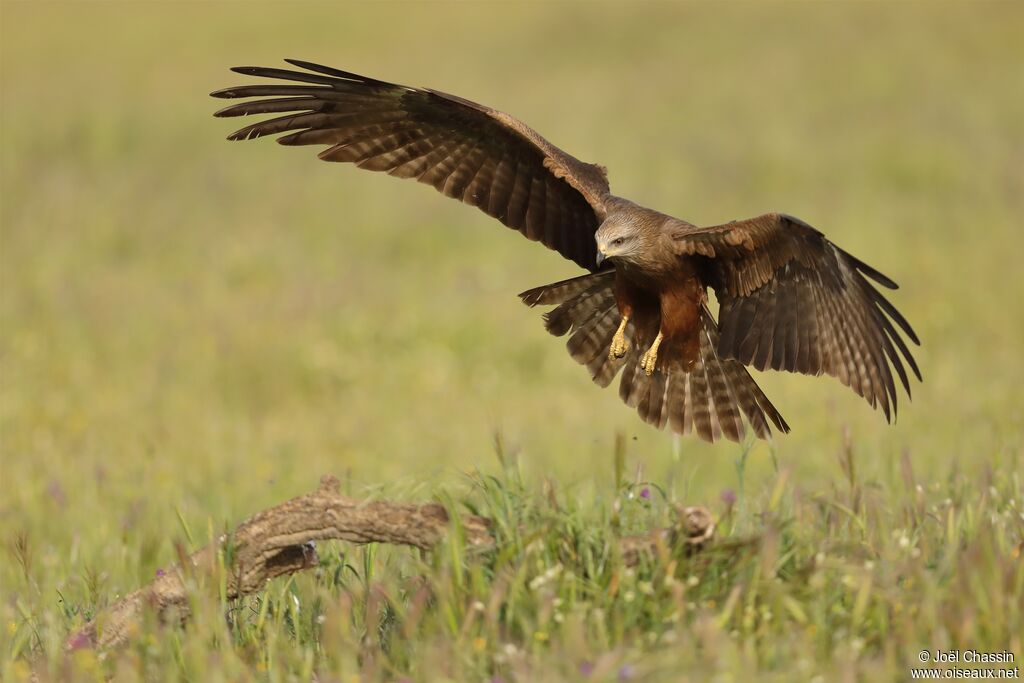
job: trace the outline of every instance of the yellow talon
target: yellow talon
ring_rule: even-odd
[[[663,339],[663,334],[660,330],[659,333],[649,349],[643,355],[640,362],[641,367],[645,372],[648,377],[654,374],[657,361],[659,347]]]
[[[623,315],[619,326],[613,338],[610,346],[608,355],[609,359],[613,359],[622,358],[627,352],[629,347],[629,343],[625,335],[625,330],[630,316]]]

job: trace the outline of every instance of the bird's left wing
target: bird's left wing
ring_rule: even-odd
[[[921,374],[894,322],[915,345],[920,343],[908,322],[868,279],[892,290],[898,287],[893,281],[828,241],[821,232],[793,216],[774,213],[709,228],[685,228],[674,236],[677,253],[705,257],[711,284],[719,300],[720,353],[756,368],[835,376],[874,406],[880,405],[888,420],[896,407],[896,392],[890,364],[909,395],[910,387],[903,360],[920,380]]]
[[[236,67],[237,73],[294,82],[239,86],[210,93],[217,98],[256,98],[224,108],[214,115],[222,117],[277,113],[285,115],[261,121],[234,132],[228,139],[241,140],[288,132],[277,141],[286,145],[329,145],[319,156],[323,160],[355,163],[359,167],[429,184],[444,194],[476,207],[532,240],[537,240],[585,268],[596,271],[594,234],[605,214],[604,201],[610,191],[603,167],[582,162],[561,150],[517,119],[496,110],[438,91],[397,85],[306,62],[286,60],[305,71],[258,67]]]

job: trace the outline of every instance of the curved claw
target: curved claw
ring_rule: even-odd
[[[625,331],[629,318],[628,316],[623,316],[609,348],[609,359],[615,359],[624,357],[628,351],[629,347],[629,342],[626,337]]]
[[[663,334],[661,330],[650,347],[642,356],[640,362],[641,369],[644,370],[647,376],[652,376],[656,367],[658,355],[658,350],[663,339]]]

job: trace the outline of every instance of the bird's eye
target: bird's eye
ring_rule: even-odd
[[[620,237],[613,240],[612,243],[613,246],[620,246],[625,242],[625,238],[624,237]]]

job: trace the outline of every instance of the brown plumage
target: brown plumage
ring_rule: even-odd
[[[891,418],[897,409],[894,372],[909,395],[909,379],[904,362],[920,380],[918,368],[901,334],[919,344],[911,326],[868,280],[895,290],[894,282],[832,244],[818,231],[797,218],[775,213],[704,229],[611,195],[605,168],[574,159],[512,116],[440,91],[396,85],[305,62],[287,60],[304,71],[256,67],[234,68],[239,73],[293,82],[242,86],[212,92],[216,98],[252,98],[216,112],[217,117],[281,114],[235,131],[228,139],[240,140],[287,132],[277,140],[284,145],[326,145],[319,158],[417,180],[479,209],[591,271],[579,277],[530,290],[520,295],[527,305],[556,305],[544,318],[549,333],[569,336],[567,349],[601,387],[609,385],[621,370],[620,395],[648,423],[714,441],[722,436],[739,441],[748,423],[759,438],[770,438],[770,424],[787,433],[789,426],[751,378],[745,366],[836,377]],[[707,308],[706,288],[712,287],[719,301],[718,323]]]

